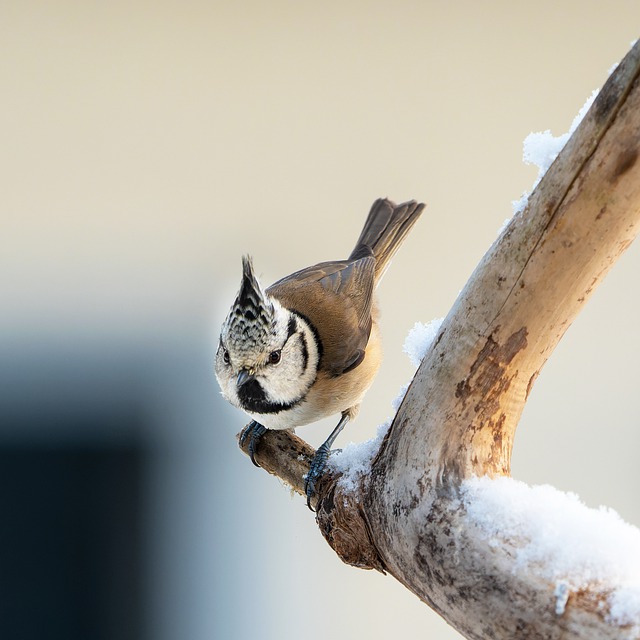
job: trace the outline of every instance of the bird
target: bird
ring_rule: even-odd
[[[215,358],[215,374],[224,398],[252,418],[239,437],[241,446],[249,440],[248,450],[252,462],[257,466],[254,455],[260,439],[268,429],[291,430],[333,415],[340,415],[339,422],[315,454],[305,480],[305,492],[309,509],[317,482],[324,472],[332,445],[346,424],[357,415],[364,396],[378,372],[382,358],[381,337],[378,323],[379,313],[375,290],[393,256],[422,213],[426,205],[413,200],[397,205],[384,197],[373,203],[357,242],[347,259],[322,262],[297,271],[264,289],[256,276],[251,256],[243,256],[241,285],[236,298],[222,326]]]

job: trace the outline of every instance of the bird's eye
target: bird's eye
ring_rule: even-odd
[[[277,364],[280,362],[281,358],[281,350],[276,350],[270,354],[268,360],[269,364]]]
[[[230,363],[230,356],[228,350],[224,349],[223,352],[223,359],[225,364],[229,365]]]

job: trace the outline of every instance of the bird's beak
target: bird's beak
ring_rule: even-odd
[[[246,383],[255,378],[247,369],[242,369],[237,377],[236,383],[238,388],[242,387]]]

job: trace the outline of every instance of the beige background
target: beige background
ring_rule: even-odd
[[[531,131],[565,132],[580,107],[639,33],[640,5],[637,1],[589,2],[286,2],[13,2],[0,5],[0,282],[2,301],[0,344],[5,363],[17,362],[28,352],[33,372],[77,360],[99,372],[105,361],[145,362],[144,394],[155,456],[147,487],[149,498],[145,620],[149,638],[318,640],[322,638],[457,638],[457,634],[391,578],[342,566],[316,531],[312,515],[276,481],[255,470],[237,450],[234,437],[246,418],[221,403],[211,368],[216,335],[239,281],[241,254],[250,252],[266,284],[311,262],[347,256],[375,197],[426,200],[426,213],[398,255],[379,289],[387,360],[357,419],[337,443],[369,438],[390,412],[390,402],[412,371],[401,345],[412,323],[444,315],[523,191],[531,186],[537,171],[521,164],[522,140]],[[565,337],[537,382],[516,437],[512,472],[516,478],[578,492],[590,506],[609,505],[640,526],[637,387],[640,250],[635,244],[617,265]],[[302,429],[299,434],[318,445],[331,424]]]

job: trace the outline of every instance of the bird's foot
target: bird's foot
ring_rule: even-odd
[[[239,442],[240,446],[243,447],[248,437],[249,441],[248,451],[250,459],[255,466],[259,467],[255,459],[255,454],[256,448],[260,440],[267,430],[265,427],[254,420],[252,420],[242,431]]]
[[[313,511],[311,507],[311,499],[315,493],[315,484],[324,472],[331,449],[331,447],[339,434],[350,419],[350,412],[344,412],[338,424],[331,433],[325,442],[317,449],[308,473],[305,480],[305,491],[307,498],[307,505],[309,509]]]
[[[305,481],[305,491],[307,498],[307,505],[309,509],[313,511],[311,504],[311,499],[315,493],[315,487],[317,480],[321,477],[324,472],[330,451],[330,444],[326,442],[318,448],[312,461],[309,471],[306,476]]]

